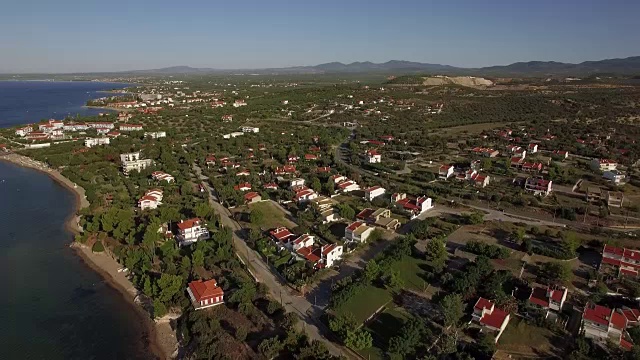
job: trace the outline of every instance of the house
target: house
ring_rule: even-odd
[[[244,195],[244,200],[246,204],[250,204],[254,203],[259,202],[262,200],[260,194],[256,192],[249,192]]]
[[[391,142],[395,140],[395,137],[391,135],[384,135],[379,137],[381,138],[381,139],[386,142]]]
[[[480,297],[474,305],[472,316],[472,321],[477,323],[481,326],[483,331],[486,330],[495,333],[495,342],[497,343],[501,335],[504,331],[510,320],[510,314],[502,309],[496,307],[492,301]]]
[[[345,233],[344,237],[347,242],[360,242],[364,243],[368,238],[371,234],[375,228],[367,226],[364,221],[357,221],[348,225],[345,229]]]
[[[283,175],[290,174],[294,174],[296,173],[296,169],[295,165],[283,165],[285,166],[280,166],[275,168],[274,174],[278,176]]]
[[[284,243],[285,247],[292,251],[296,251],[304,247],[310,247],[314,245],[315,241],[315,237],[312,235],[306,233],[294,239],[289,238],[290,241]]]
[[[293,155],[289,155],[287,159],[287,162],[290,163],[294,163],[298,161],[299,160],[299,156]]]
[[[15,133],[17,136],[24,137],[33,131],[33,126],[29,125],[24,127],[16,129]]]
[[[366,208],[359,213],[356,218],[367,222],[368,224],[372,224],[384,228],[388,230],[394,230],[398,228],[401,224],[397,219],[391,217],[391,211],[388,209],[382,208],[375,210],[368,208]]]
[[[313,190],[305,186],[298,186],[292,188],[295,194],[293,200],[299,203],[302,203],[307,202],[314,199],[318,197],[317,193]]]
[[[595,171],[603,171],[601,172],[607,171],[616,170],[618,165],[615,161],[608,159],[604,159],[600,158],[602,159],[593,159],[590,164],[591,169]]]
[[[244,100],[240,99],[239,100],[235,100],[233,106],[237,108],[237,107],[246,106],[247,104]]]
[[[86,125],[88,128],[99,129],[110,129],[108,130],[114,129],[115,125],[113,123],[109,122],[87,122]]]
[[[333,206],[333,202],[328,198],[324,196],[320,196],[311,200],[312,207],[318,216],[321,223],[326,224],[335,221],[339,220],[339,217]]]
[[[175,178],[171,175],[167,173],[160,171],[154,171],[151,175],[154,180],[160,181],[164,181],[168,183],[175,182]]]
[[[161,201],[163,198],[163,194],[162,190],[154,189],[155,190],[150,190],[146,192],[144,196],[138,201],[138,205],[141,210],[151,209],[155,209],[162,204]]]
[[[233,133],[225,134],[224,133],[223,138],[226,139],[236,138],[236,137],[244,135],[244,133],[242,132],[231,132]]]
[[[250,171],[246,169],[239,171],[236,173],[236,176],[250,176]]]
[[[215,166],[216,164],[216,157],[214,155],[210,154],[205,158],[205,162],[207,166]]]
[[[499,151],[491,148],[477,147],[471,150],[476,154],[485,157],[493,158],[499,155]]]
[[[605,244],[603,248],[602,257],[599,269],[601,272],[606,270],[612,268],[616,271],[618,276],[623,276],[638,277],[640,270],[640,251],[608,245]]]
[[[248,191],[252,189],[251,184],[246,182],[242,183],[241,183],[235,186],[234,185],[234,190],[239,191]]]
[[[143,125],[139,124],[122,124],[119,126],[119,130],[122,131],[142,131],[143,129]]]
[[[624,193],[619,191],[607,191],[605,194],[605,198],[609,207],[616,207],[620,208],[623,206],[624,198]]]
[[[524,162],[521,166],[521,170],[524,172],[538,173],[542,171],[543,166],[542,163],[537,163]]]
[[[533,154],[538,152],[538,144],[530,143],[532,144],[529,144],[527,149],[529,153]]]
[[[521,166],[524,162],[524,158],[516,156],[510,158],[510,166],[514,168],[520,168]]]
[[[120,154],[121,164],[122,162],[123,173],[127,174],[131,171],[135,170],[136,171],[140,171],[152,165],[154,162],[150,159],[141,159],[141,152],[136,152]]]
[[[27,140],[34,140],[38,141],[42,140],[46,140],[50,138],[50,134],[38,131],[33,131],[31,132],[26,134],[26,136],[25,136]]]
[[[424,196],[420,196],[415,199],[408,199],[406,193],[394,193],[391,198],[391,202],[399,206],[409,214],[411,219],[413,219],[424,212],[432,208],[433,208],[432,199],[428,197]]]
[[[268,184],[264,184],[263,187],[266,190],[278,190],[279,187],[278,186],[276,183],[266,183]]]
[[[602,190],[600,187],[588,186],[585,193],[586,197],[586,201],[590,203],[599,203],[604,199]]]
[[[186,220],[181,220],[177,225],[178,231],[177,240],[180,246],[188,245],[196,242],[199,240],[204,240],[209,239],[209,231],[204,224],[199,218],[194,218]]]
[[[121,134],[120,132],[112,130],[113,131],[108,131],[106,134],[108,137],[115,138],[119,137]]]
[[[603,172],[603,178],[608,180],[612,182],[617,185],[621,184],[625,181],[626,177],[623,173],[617,170],[608,170]]]
[[[368,163],[380,163],[381,161],[381,154],[379,153],[374,149],[372,150],[368,150],[365,152],[365,156],[366,158]]]
[[[145,137],[149,137],[153,139],[163,138],[167,136],[165,131],[158,131],[156,132],[145,132],[144,135]]]
[[[228,114],[227,115],[223,115],[221,118],[222,121],[225,122],[231,122],[233,120],[233,116]]]
[[[302,247],[296,250],[294,254],[298,257],[306,260],[311,263],[314,268],[319,268],[323,267],[321,263],[322,258],[321,250],[319,247],[310,246],[306,247]]]
[[[259,132],[259,128],[257,127],[253,127],[245,126],[241,128],[241,131],[244,133],[257,133]]]
[[[283,246],[294,236],[286,227],[279,227],[270,231],[270,235],[274,240],[275,241]]]
[[[102,145],[106,145],[110,144],[110,138],[106,137],[108,138],[89,138],[85,139],[84,143],[85,147],[89,147],[90,148],[94,146]]]
[[[295,178],[290,180],[289,187],[292,189],[296,187],[304,186],[305,184],[305,179],[301,178]]]
[[[187,292],[195,309],[198,310],[222,304],[224,303],[224,291],[218,285],[215,279],[205,281],[201,280],[192,281],[188,285]]]
[[[311,161],[318,160],[318,155],[312,154],[305,154],[304,159],[308,161]]]
[[[568,292],[567,287],[555,286],[550,286],[546,288],[538,287],[533,287],[529,299],[529,303],[535,306],[542,308],[545,312],[545,318],[548,316],[550,312],[560,313],[566,300]]]
[[[628,324],[627,319],[621,310],[611,309],[607,307],[593,304],[589,302],[584,308],[581,327],[581,331],[585,337],[594,340],[603,342],[611,341],[624,348],[629,349],[632,345],[630,340],[626,331]]]
[[[376,186],[370,187],[366,189],[365,190],[365,198],[367,201],[371,201],[375,198],[384,194],[385,194],[386,189],[382,187],[377,185]]]
[[[321,253],[321,257],[324,267],[332,267],[336,261],[340,261],[343,253],[343,246],[336,244],[327,244],[329,245],[324,245],[320,247]]]
[[[440,165],[438,175],[440,180],[446,180],[453,175],[454,171],[454,166],[452,165]]]
[[[569,152],[567,151],[555,150],[552,152],[552,156],[557,158],[566,159],[568,158],[569,154]]]
[[[315,170],[316,173],[326,173],[331,172],[331,167],[327,166],[323,167],[317,167]]]
[[[638,309],[623,308],[622,310],[621,310],[627,321],[627,323],[629,327],[634,326],[638,326],[640,323],[640,310]]]
[[[533,192],[537,197],[537,195],[546,196],[550,194],[552,190],[552,180],[546,180],[540,177],[530,177],[526,179],[524,187],[525,191]]]
[[[360,186],[356,183],[353,181],[349,180],[345,180],[337,184],[337,187],[341,192],[346,193],[354,191],[360,190]]]

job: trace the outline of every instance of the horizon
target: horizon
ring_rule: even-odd
[[[442,4],[428,4],[415,0],[402,0],[392,6],[356,0],[343,4],[334,0],[320,4],[301,4],[285,0],[268,3],[249,1],[244,5],[199,3],[180,8],[165,0],[157,1],[153,7],[117,0],[110,3],[108,8],[75,0],[62,4],[32,0],[7,5],[0,17],[0,51],[4,55],[0,70],[4,74],[51,74],[121,72],[183,66],[224,70],[247,70],[311,66],[333,62],[349,63],[362,62],[384,63],[393,59],[466,68],[475,68],[533,61],[573,63],[637,56],[636,42],[640,35],[634,16],[640,11],[640,4],[619,1],[575,0],[559,3],[547,0],[531,4],[514,4],[508,1],[486,4],[465,0]]]

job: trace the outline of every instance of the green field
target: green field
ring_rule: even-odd
[[[392,300],[392,296],[389,290],[373,286],[374,285],[368,285],[362,290],[347,302],[335,310],[339,313],[345,313],[349,312],[353,314],[358,323],[362,323],[372,315],[378,309]]]
[[[403,308],[397,307],[389,307],[379,314],[366,325],[365,329],[371,333],[373,338],[373,347],[358,351],[360,355],[367,359],[385,359],[386,357],[383,349],[387,348],[389,340],[394,336],[399,334],[404,322],[408,320],[410,316]]]
[[[401,278],[404,284],[405,289],[413,290],[419,292],[423,292],[427,283],[422,279],[427,272],[424,268],[428,267],[426,259],[421,259],[411,256],[405,256],[403,259],[392,265],[393,270],[398,271]]]
[[[520,354],[543,354],[547,353],[551,354],[552,345],[550,344],[550,340],[554,335],[550,330],[540,327],[533,326],[528,324],[524,321],[517,318],[512,318],[498,341],[498,349],[508,352],[512,352]]]
[[[298,225],[288,219],[286,214],[278,207],[269,201],[264,201],[254,204],[248,206],[251,211],[257,210],[256,209],[261,211],[263,215],[263,219],[256,225],[263,229],[270,229],[275,228],[280,226],[284,226],[289,228],[293,228]]]

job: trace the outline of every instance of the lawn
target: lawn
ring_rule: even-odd
[[[392,300],[392,296],[389,290],[373,286],[374,285],[368,285],[354,296],[350,298],[348,302],[337,308],[335,312],[342,313],[349,312],[353,314],[357,322],[362,323],[381,307]]]
[[[403,259],[393,264],[392,269],[399,272],[400,277],[404,284],[404,288],[419,292],[423,292],[427,284],[423,278],[426,273],[427,263],[426,259],[422,259],[411,256],[405,256]]]
[[[367,359],[385,359],[386,357],[383,349],[387,348],[389,340],[394,336],[398,335],[405,321],[409,319],[410,315],[406,313],[404,309],[399,307],[389,307],[379,314],[366,325],[365,329],[371,333],[373,338],[373,347],[358,351],[360,355]]]
[[[538,354],[552,353],[552,346],[549,341],[554,337],[553,333],[548,329],[527,324],[525,321],[513,316],[510,322],[501,336],[498,343],[498,348],[506,352],[513,352],[522,355],[529,353],[533,355]]]
[[[270,229],[275,228],[280,226],[284,226],[289,228],[293,228],[298,225],[288,219],[286,214],[278,207],[269,201],[264,201],[255,204],[249,205],[250,211],[259,210],[262,212],[263,216],[262,220],[256,225],[263,229]]]

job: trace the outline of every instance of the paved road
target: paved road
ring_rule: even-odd
[[[312,304],[304,297],[295,295],[285,282],[272,272],[268,265],[264,263],[258,254],[246,244],[246,242],[237,235],[241,230],[240,225],[231,218],[231,214],[228,209],[215,200],[215,191],[205,179],[207,178],[202,176],[201,169],[195,164],[193,168],[197,175],[202,181],[202,185],[206,188],[209,196],[209,203],[220,216],[222,225],[233,230],[233,241],[236,252],[248,268],[258,281],[264,283],[268,288],[273,299],[280,300],[287,311],[297,314],[302,322],[301,327],[310,338],[323,341],[332,354],[338,356],[344,356],[348,358],[353,358],[353,356],[340,347],[326,339],[323,334],[326,329],[320,329],[320,325],[317,316],[320,312],[318,308],[314,308]]]

